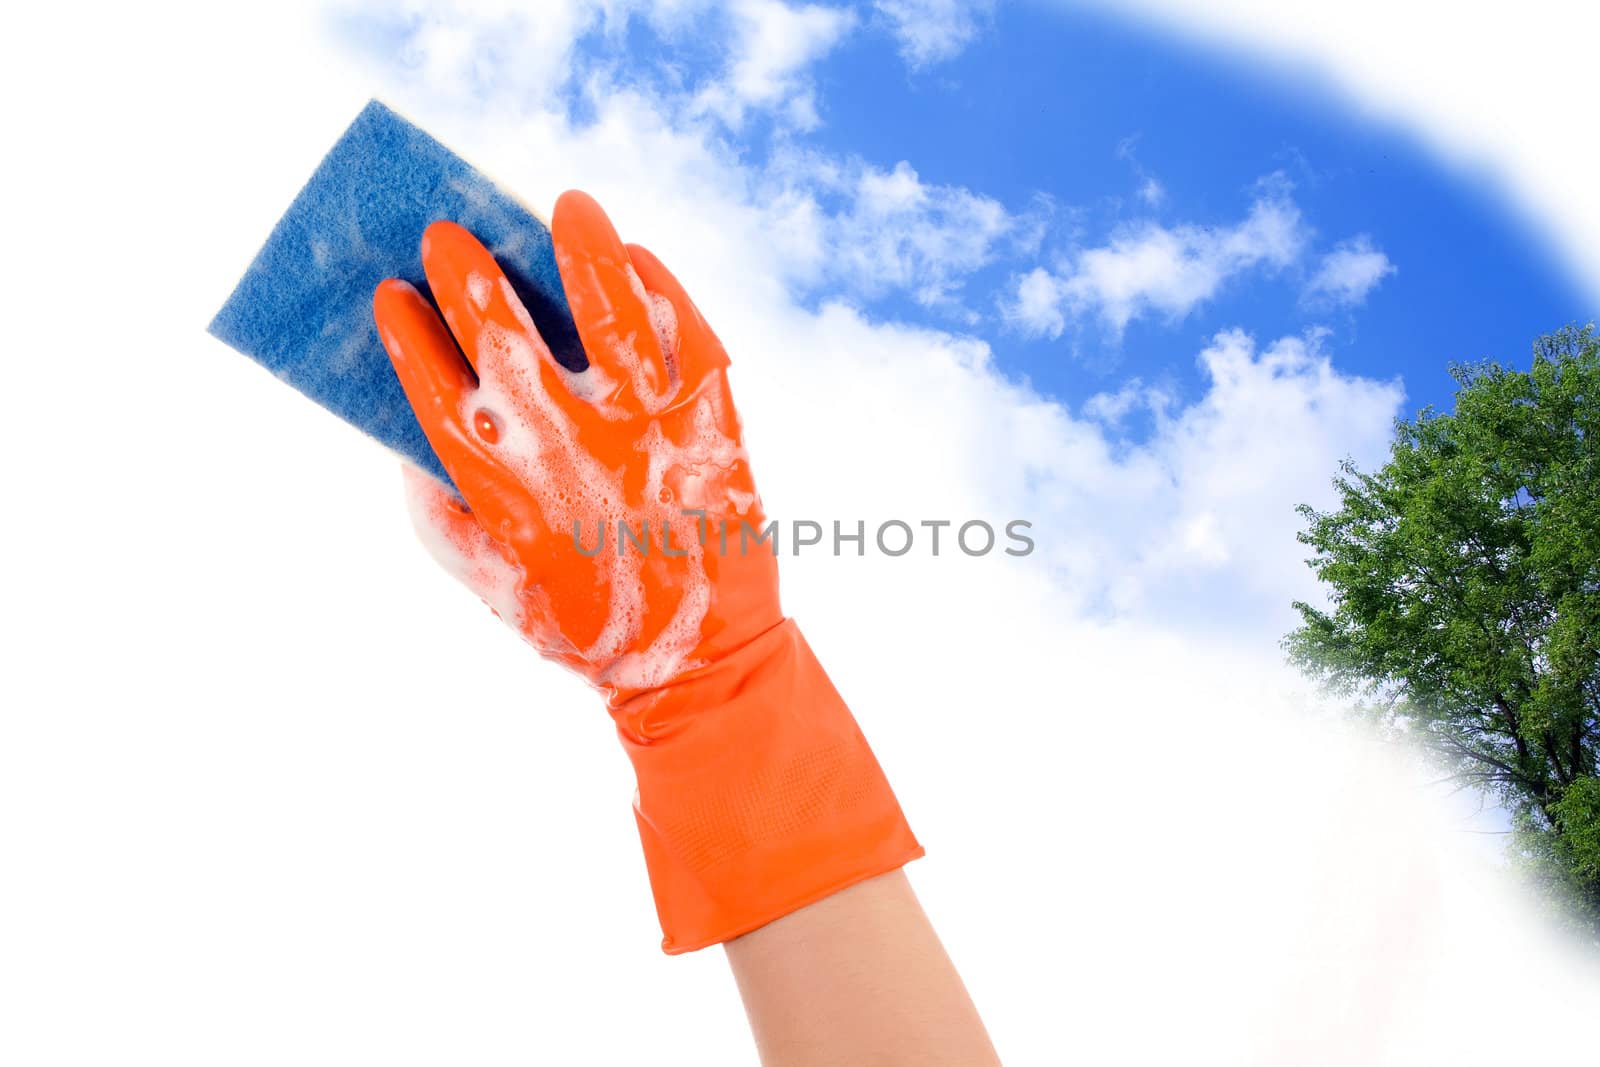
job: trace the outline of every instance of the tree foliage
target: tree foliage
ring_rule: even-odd
[[[1600,526],[1600,343],[1591,327],[1565,329],[1535,342],[1532,368],[1523,372],[1491,362],[1451,368],[1458,385],[1453,414],[1426,409],[1413,421],[1399,421],[1388,462],[1369,474],[1346,462],[1335,482],[1340,506],[1327,512],[1301,507],[1306,526],[1299,538],[1314,551],[1309,563],[1328,590],[1328,608],[1296,603],[1304,623],[1284,641],[1293,660],[1314,677],[1349,696],[1381,722],[1420,741],[1460,780],[1494,794],[1516,813],[1518,850],[1545,886],[1575,904],[1582,923],[1600,937]]]

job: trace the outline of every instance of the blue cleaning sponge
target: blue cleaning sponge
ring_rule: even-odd
[[[257,362],[313,400],[448,483],[448,476],[423,434],[379,340],[370,310],[374,288],[386,277],[401,277],[426,292],[418,245],[426,225],[443,218],[458,222],[485,244],[506,271],[556,359],[575,372],[587,366],[560,281],[548,227],[529,210],[428,135],[375,100],[369,103],[328,153],[280,221],[210,325],[208,332]]]

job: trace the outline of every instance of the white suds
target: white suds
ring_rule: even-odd
[[[461,398],[456,443],[475,454],[489,471],[504,472],[479,492],[495,494],[482,543],[460,544],[459,523],[440,510],[430,513],[435,536],[427,538],[438,557],[544,654],[572,666],[596,684],[626,688],[658,686],[691,665],[713,597],[703,545],[684,509],[704,509],[711,518],[746,515],[755,504],[736,422],[717,387],[683,398],[673,357],[666,381],[639,356],[633,336],[615,341],[609,364],[633,386],[634,404],[616,399],[618,382],[597,364],[578,374],[554,361],[509,282],[502,284],[517,327],[485,321],[475,339],[480,386]],[[649,308],[655,336],[667,354],[676,354],[678,321],[671,303],[647,293],[630,267],[630,279]],[[603,598],[598,632],[580,648],[559,624],[575,612],[592,619],[596,598]],[[647,532],[649,549],[619,548],[619,524]],[[481,308],[489,302],[489,281],[474,274],[467,279],[468,295]],[[571,544],[576,526],[587,544],[603,529],[606,547],[588,557]],[[489,442],[470,429],[481,411],[491,412],[499,433]],[[558,566],[557,574],[524,573],[506,558]],[[641,648],[648,616],[656,620],[671,615]],[[594,408],[603,422],[573,417],[580,404]],[[670,556],[661,540],[669,526],[674,526]]]

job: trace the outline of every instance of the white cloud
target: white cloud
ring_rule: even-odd
[[[697,106],[737,128],[750,108],[779,113],[798,129],[812,129],[820,123],[812,86],[806,76],[807,68],[827,54],[856,22],[855,14],[847,9],[810,4],[794,7],[779,0],[734,0],[728,7],[737,29],[726,77],[702,89],[696,99]]]
[[[1003,253],[1032,248],[1039,232],[1032,217],[1010,213],[1000,202],[960,187],[927,184],[905,160],[887,171],[858,160],[843,161],[814,154],[786,153],[763,175],[768,209],[780,222],[772,228],[786,273],[802,286],[841,285],[858,297],[875,297],[891,291],[904,291],[928,307],[952,302],[966,276],[995,261]]]
[[[1381,459],[1404,394],[1399,384],[1343,374],[1333,366],[1317,335],[1281,337],[1262,347],[1240,329],[1221,331],[1196,357],[1205,386],[1198,396],[1180,398],[1169,389],[1134,380],[1085,400],[1079,417],[1025,392],[983,385],[987,364],[974,360],[973,379],[962,391],[983,400],[940,407],[959,416],[981,441],[991,489],[1004,506],[1028,513],[1049,530],[1060,587],[1079,607],[1184,630],[1277,635],[1294,622],[1288,602],[1319,595],[1295,536],[1300,524],[1295,504],[1329,501],[1328,481],[1340,460],[1349,455],[1370,466]],[[1123,426],[1135,411],[1148,416],[1150,429],[1124,432]],[[1010,422],[1027,427],[1024,431],[1001,428]]]
[[[1145,169],[1138,159],[1135,149],[1139,138],[1138,133],[1122,139],[1117,146],[1116,156],[1129,164],[1139,182],[1136,192],[1138,199],[1150,208],[1158,208],[1166,199],[1166,189],[1159,180]]]
[[[402,0],[391,4],[354,3],[331,5],[326,17],[358,46],[380,53],[383,59],[405,69],[412,80],[435,96],[466,105],[485,91],[539,97],[549,94],[569,77],[573,45],[579,35],[610,15],[604,0],[561,0],[541,6],[536,16],[514,0],[451,0],[434,4],[423,0]]]
[[[1332,251],[1323,256],[1317,269],[1306,285],[1303,296],[1308,302],[1350,306],[1362,303],[1383,278],[1395,272],[1396,268],[1384,253],[1375,247],[1368,235],[1360,235],[1341,243]]]
[[[902,57],[915,69],[956,56],[976,37],[994,7],[994,0],[875,0],[875,8],[888,18],[898,41]]]
[[[1135,556],[1122,592],[1145,598],[1174,623],[1202,619],[1226,603],[1214,625],[1232,628],[1255,611],[1287,628],[1291,621],[1286,594],[1315,601],[1319,592],[1304,562],[1305,550],[1294,538],[1302,522],[1292,509],[1297,503],[1327,499],[1327,483],[1338,462],[1349,454],[1369,468],[1380,461],[1404,395],[1398,382],[1381,382],[1340,373],[1321,349],[1319,335],[1280,338],[1260,349],[1243,330],[1221,331],[1197,357],[1209,386],[1205,394],[1185,407],[1163,407],[1150,451],[1169,473],[1163,488],[1140,513],[1142,536],[1133,530],[1123,545]]]
[[[1134,411],[1144,409],[1157,414],[1163,413],[1171,401],[1163,391],[1147,388],[1142,379],[1136,377],[1126,382],[1114,392],[1103,392],[1095,394],[1083,403],[1080,411],[1084,417],[1104,424],[1113,429],[1117,427]]]
[[[680,94],[636,86],[632,71],[600,66],[587,72],[581,87],[597,118],[582,135],[637,166],[672,167],[674,159],[700,168],[699,181],[715,183],[761,207],[764,245],[774,252],[775,274],[802,292],[844,287],[857,299],[904,293],[921,304],[969,319],[974,315],[960,301],[965,277],[1005,256],[1035,251],[1050,207],[1043,199],[1018,212],[964,187],[925,183],[907,161],[885,169],[862,159],[832,156],[779,137],[768,160],[760,165],[729,166],[740,151],[728,131],[705,122],[708,111],[720,111],[717,121],[736,122],[750,106],[775,107],[796,123],[796,106],[809,115],[809,81],[791,61],[810,50],[796,45],[776,60],[763,39],[782,36],[796,21],[818,32],[808,39],[819,48],[850,18],[831,9],[739,4],[730,13],[744,33],[729,44],[724,68],[734,72]],[[530,95],[516,79],[512,57],[490,50],[470,69],[445,63],[411,64],[408,72],[428,89],[424,112],[468,120],[510,112],[524,118],[527,100],[554,100],[554,88]],[[713,13],[686,8],[700,0],[683,0],[679,8],[644,12],[667,34],[691,33],[695,15],[710,19]],[[444,21],[470,47],[492,41],[500,20],[478,23],[458,15]],[[625,7],[606,11],[594,7],[564,20],[578,32],[603,24],[621,27],[632,12]],[[527,142],[490,141],[481,157],[508,161],[492,170],[525,166]],[[418,55],[432,37],[413,26],[405,38],[404,53]],[[544,121],[562,124],[566,119],[551,110]],[[626,195],[637,201],[640,190],[631,186]]]
[[[1006,310],[1007,317],[1019,324],[1024,331],[1037,336],[1059,337],[1066,327],[1066,316],[1063,310],[1064,296],[1060,279],[1045,268],[1036,267],[1017,281],[1014,299]]]
[[[1018,280],[1014,297],[1005,308],[1007,316],[1029,334],[1058,337],[1072,318],[1095,313],[1111,332],[1119,334],[1135,317],[1154,312],[1176,321],[1213,296],[1232,278],[1256,268],[1281,269],[1298,260],[1310,236],[1282,178],[1276,176],[1263,182],[1262,191],[1243,220],[1231,227],[1166,226],[1151,220],[1119,229],[1105,245],[1077,251],[1063,269],[1053,272],[1038,268]]]

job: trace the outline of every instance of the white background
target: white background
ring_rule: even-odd
[[[663,957],[630,815],[630,772],[592,695],[533,655],[430,564],[407,528],[394,460],[201,332],[300,181],[368,96],[391,88],[327,42],[317,11],[53,6],[4,33],[8,154],[4,443],[7,460],[4,705],[0,715],[0,1063],[748,1063],[754,1057],[720,952]],[[1582,1054],[1573,1023],[1600,1010],[1600,976],[1542,928],[1464,819],[1395,754],[1292,703],[1274,652],[1166,618],[1106,623],[1040,571],[995,561],[802,559],[785,565],[785,597],[862,721],[930,854],[912,874],[1009,1063],[1439,1063]],[[1022,455],[1066,466],[1095,453],[1076,427],[997,378],[969,343],[792,304],[762,258],[758,217],[712,209],[725,179],[681,137],[517,127],[532,142],[506,144],[502,115],[473,122],[440,107],[441,132],[543,207],[566,185],[584,185],[680,273],[728,344],[764,495],[773,513],[944,518],[1052,506],[993,470]],[[1513,15],[1416,3],[1320,6],[1317,18],[1244,2],[1183,15],[1150,0],[1150,21],[1316,77],[1487,179],[1591,283],[1600,277],[1590,50],[1575,5],[1518,4]]]

